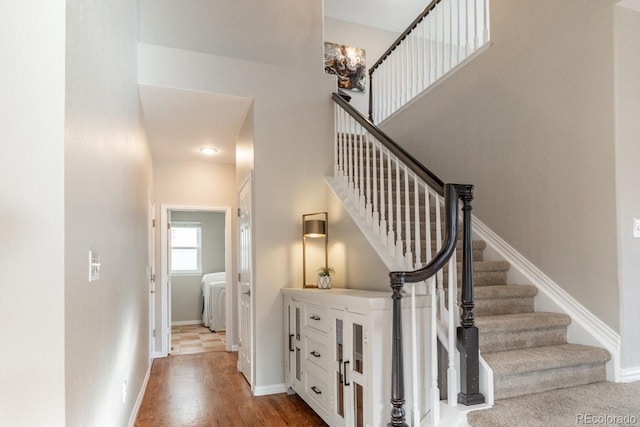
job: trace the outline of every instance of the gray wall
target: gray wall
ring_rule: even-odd
[[[544,0],[536,2],[521,0],[491,0],[491,48],[437,86],[401,114],[385,123],[383,128],[446,181],[476,184],[474,212],[478,217],[614,330],[620,331],[616,227],[616,197],[614,135],[613,0]]]
[[[152,171],[151,158],[140,114],[136,67],[138,24],[137,3],[126,0],[71,0],[66,2],[66,131],[64,165],[65,177],[65,338],[66,426],[123,426],[128,424],[149,367],[149,347],[148,218]],[[102,266],[100,280],[88,284],[88,252],[91,248],[100,254]],[[39,313],[46,331],[50,329],[46,313]],[[48,350],[44,346],[40,358],[47,359]],[[124,404],[122,390],[125,383],[127,391]]]
[[[225,214],[217,212],[206,212],[172,211],[171,217],[172,221],[197,221],[201,222],[202,262],[202,268],[203,274],[221,271],[225,271]],[[171,322],[202,321],[202,310],[203,304],[201,280],[202,275],[172,275],[171,310]]]
[[[0,301],[0,362],[0,425],[37,427],[44,426],[60,427],[65,425],[65,354],[64,255],[65,251],[64,208],[64,181],[65,1],[16,0],[3,3],[0,19],[0,51],[4,54],[0,64],[0,174]]]

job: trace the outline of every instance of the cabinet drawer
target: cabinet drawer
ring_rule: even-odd
[[[308,371],[305,374],[306,381],[305,388],[306,395],[312,400],[320,406],[323,410],[328,411],[329,393],[326,382],[319,379],[313,374]]]
[[[305,326],[321,333],[326,334],[329,328],[329,311],[327,307],[324,307],[313,304],[305,304]]]
[[[327,370],[327,364],[329,357],[327,346],[307,336],[304,337],[305,343],[304,347],[305,349],[305,360],[320,368],[325,371]]]

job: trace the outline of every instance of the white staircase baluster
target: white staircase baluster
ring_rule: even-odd
[[[366,186],[365,207],[367,223],[372,226],[372,201],[371,178],[371,173],[372,169],[371,160],[371,153],[372,147],[370,135],[365,132],[364,139],[366,158]]]
[[[420,216],[421,206],[419,201],[420,197],[419,190],[419,180],[416,174],[413,175],[414,189],[414,222],[415,260],[414,268],[418,269],[422,268],[422,256],[421,231]],[[428,206],[424,208],[428,210]]]
[[[401,212],[402,208],[401,202],[400,183],[400,166],[399,162],[396,157],[395,162],[395,170],[396,184],[395,188],[396,194],[396,213],[395,222],[396,240],[395,244],[396,250],[396,257],[399,263],[403,258],[403,252],[402,229],[402,216]]]
[[[360,214],[363,216],[365,215],[365,203],[364,190],[365,190],[363,166],[364,160],[363,161],[364,151],[363,147],[364,145],[364,129],[359,124],[358,129],[358,160],[359,164],[358,168],[359,172],[359,177],[358,181],[359,185],[358,192],[358,202],[360,210]]]
[[[405,213],[405,234],[404,238],[405,242],[405,264],[410,271],[413,267],[413,256],[411,234],[411,211],[409,189],[409,179],[408,168],[405,164],[404,169],[404,175]]]
[[[419,357],[418,348],[418,341],[417,332],[418,326],[416,308],[416,289],[417,283],[414,283],[409,285],[411,286],[411,334],[412,376],[412,414],[413,426],[420,426],[420,418],[419,391],[420,377],[418,369],[418,361]]]
[[[447,378],[448,392],[448,404],[451,406],[457,406],[458,384],[457,372],[455,364],[456,347],[455,343],[456,335],[457,304],[456,300],[457,278],[457,265],[455,251],[454,254],[450,259],[448,264],[449,268],[448,275],[448,313],[449,317],[448,322],[448,341],[449,341]]]
[[[386,244],[388,241],[388,227],[387,222],[385,217],[386,213],[385,194],[385,186],[384,151],[381,146],[379,155],[380,163],[379,179],[380,187],[380,209],[379,209],[381,218],[380,223],[380,230],[379,234],[381,242]]]
[[[389,232],[387,236],[388,240],[388,246],[390,255],[395,255],[395,231],[393,211],[393,189],[392,178],[391,157],[391,153],[387,150],[387,167],[388,189],[388,195],[387,199],[388,209],[388,216],[387,214]]]
[[[372,215],[373,229],[374,233],[379,234],[380,222],[378,207],[378,197],[379,179],[377,167],[377,161],[376,157],[377,149],[375,141],[372,136],[371,146],[372,162],[371,160],[372,170],[372,192],[373,198]]]
[[[438,383],[438,359],[436,350],[438,345],[437,328],[437,310],[432,308],[430,311],[430,338],[429,343],[431,351],[430,365],[431,387],[430,399],[431,413],[431,425],[434,426],[438,425],[440,418],[440,393]],[[432,297],[436,297],[435,278],[431,277],[429,280],[429,293]]]

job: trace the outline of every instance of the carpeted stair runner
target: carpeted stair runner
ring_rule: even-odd
[[[611,358],[606,350],[588,346],[567,343],[567,328],[571,322],[569,316],[560,313],[538,312],[534,311],[534,299],[538,292],[535,286],[530,285],[508,284],[507,275],[510,265],[507,261],[484,261],[485,242],[474,240],[474,277],[476,308],[476,323],[480,332],[479,340],[481,354],[494,371],[494,391],[496,400],[509,398],[599,382],[606,381],[605,363]],[[458,288],[461,284],[461,254],[458,252]],[[448,272],[445,268],[444,283],[448,283]]]

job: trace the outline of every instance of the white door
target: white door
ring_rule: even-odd
[[[155,341],[156,331],[155,327],[156,287],[155,262],[155,206],[150,195],[149,200],[149,222],[148,227],[149,231],[148,264],[149,298],[149,352],[150,358],[153,358],[155,351]]]
[[[239,245],[238,279],[239,305],[239,343],[238,368],[242,373],[251,386],[253,385],[252,378],[252,339],[253,335],[252,312],[252,283],[252,245],[251,212],[252,208],[251,203],[251,179],[249,178],[240,189],[239,196],[239,235],[238,239]]]
[[[171,354],[173,349],[172,346],[172,332],[171,334],[172,326],[172,309],[171,311],[172,301],[171,294],[172,296],[171,279],[171,257],[172,253],[171,248],[171,218],[172,214],[171,210],[167,210],[167,237],[166,242],[167,262],[165,267],[166,281],[166,294],[167,306],[166,308],[167,312],[166,325],[165,325],[167,333],[167,353]]]

